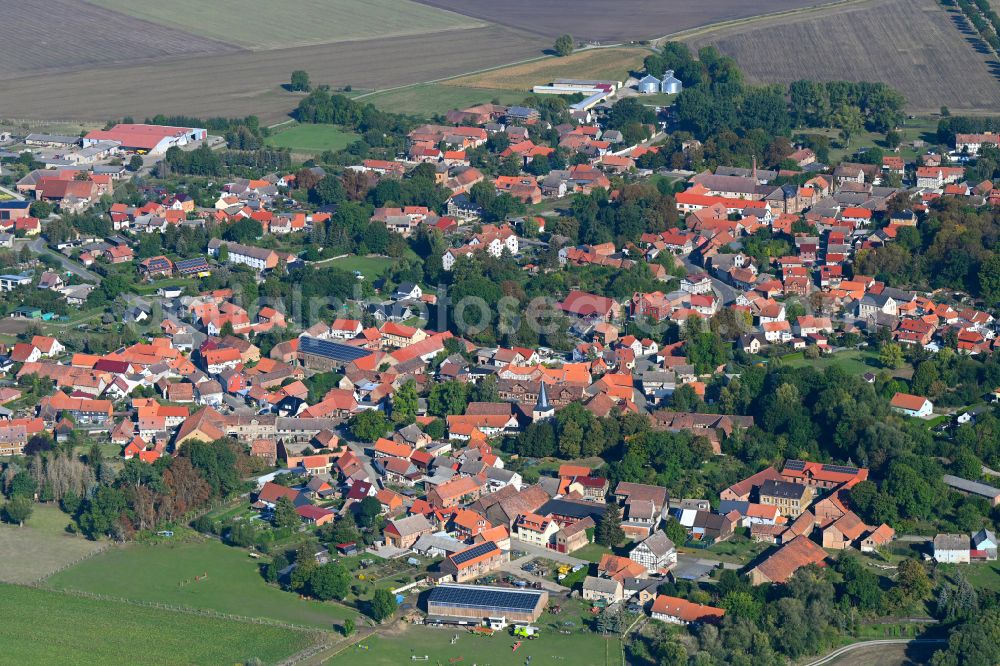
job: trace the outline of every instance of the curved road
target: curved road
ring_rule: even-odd
[[[840,648],[817,660],[808,663],[803,666],[823,666],[832,662],[839,657],[861,648],[882,645],[934,644],[942,644],[947,643],[947,639],[882,639],[859,642]]]
[[[73,261],[63,255],[48,248],[43,237],[38,236],[29,241],[19,240],[18,244],[26,244],[30,250],[37,254],[46,254],[59,260],[65,270],[76,275],[81,278],[99,285],[102,278],[97,274],[88,270],[80,264]]]

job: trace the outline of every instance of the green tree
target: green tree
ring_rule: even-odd
[[[328,174],[322,178],[310,192],[310,200],[321,205],[325,205],[339,203],[346,199],[346,193],[340,178],[332,174]]]
[[[144,166],[144,162],[142,157],[138,155],[134,155],[130,160],[128,166],[129,170],[133,172],[138,172]]]
[[[595,532],[595,540],[598,544],[609,547],[616,546],[625,540],[625,533],[621,526],[621,511],[619,506],[616,502],[612,502],[607,505],[606,509],[597,526]]]
[[[353,634],[355,630],[355,623],[354,619],[349,617],[345,619],[342,625],[342,632],[345,637],[349,636]]]
[[[349,428],[354,437],[364,442],[373,442],[386,433],[389,425],[384,413],[380,410],[365,410],[353,416],[349,422]]]
[[[5,521],[22,526],[26,520],[30,517],[33,511],[33,503],[28,497],[18,496],[8,501],[3,508],[3,516]]]
[[[358,506],[357,516],[359,524],[363,527],[370,528],[375,525],[381,513],[381,503],[375,497],[369,496],[363,499]]]
[[[309,586],[311,595],[321,600],[342,599],[347,595],[350,585],[350,575],[343,565],[338,562],[331,562],[318,567],[313,571],[309,582]]]
[[[687,540],[687,533],[685,528],[674,517],[669,517],[663,524],[662,530],[673,543],[678,547],[683,545]]]
[[[382,588],[378,588],[375,592],[373,597],[369,604],[370,616],[380,623],[394,614],[397,608],[397,604],[395,596],[389,590]]]
[[[555,40],[554,51],[558,57],[565,57],[570,55],[574,52],[575,43],[571,35],[565,34]]]
[[[467,401],[467,386],[464,382],[449,381],[440,383],[434,385],[428,397],[428,411],[432,414],[443,417],[450,415],[463,414]]]
[[[414,380],[410,379],[403,383],[392,396],[392,419],[395,424],[400,425],[407,425],[413,423],[415,419],[418,406],[418,396],[416,384]]]
[[[289,89],[295,91],[309,92],[311,89],[311,84],[309,74],[303,70],[296,70],[291,73]]]
[[[882,345],[879,352],[879,362],[883,367],[891,369],[898,369],[904,362],[901,346],[897,343],[889,342]]]
[[[279,529],[288,528],[293,528],[300,524],[301,520],[292,501],[287,497],[280,497],[277,502],[274,510],[273,523],[275,527]]]
[[[569,421],[563,426],[559,435],[559,452],[562,457],[567,459],[571,459],[579,457],[581,453],[581,447],[584,435],[583,429],[574,421]]]
[[[982,297],[991,302],[997,302],[1000,298],[1000,253],[992,253],[981,265],[978,276],[979,280],[980,290]]]
[[[39,200],[31,203],[29,210],[32,216],[41,219],[47,219],[52,213],[55,207],[50,202],[43,200]]]

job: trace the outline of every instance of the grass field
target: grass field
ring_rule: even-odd
[[[810,13],[761,20],[751,25],[724,27],[716,31],[706,30],[690,40],[692,48],[714,43],[722,53],[735,57],[751,82],[788,82],[804,78],[824,80],[883,81],[897,88],[907,98],[909,110],[914,113],[936,112],[941,105],[948,105],[953,112],[993,111],[1000,103],[1000,85],[991,66],[954,24],[950,15],[934,0],[876,0],[843,5]]]
[[[78,597],[49,591],[0,584],[0,613],[5,619],[0,625],[1,662],[15,664],[79,664],[112,663],[147,664],[234,664],[255,657],[267,663],[273,663],[308,646],[315,638],[309,633]]]
[[[456,28],[482,26],[482,21],[405,0],[300,0],[292,5],[256,0],[215,0],[211,2],[196,0],[177,0],[167,3],[150,0],[93,0],[100,6],[157,24],[253,49],[270,49],[425,33]]]
[[[841,367],[850,374],[862,374],[866,372],[873,372],[877,373],[882,370],[878,360],[878,352],[871,351],[847,350],[828,355],[822,355],[816,359],[806,359],[802,353],[798,352],[781,357],[782,364],[791,367],[812,367],[821,371],[828,367],[836,365]]]
[[[428,664],[478,664],[482,666],[496,666],[530,663],[534,666],[551,664],[589,666],[621,665],[622,661],[621,644],[617,637],[606,639],[588,630],[580,631],[580,616],[554,615],[545,613],[537,623],[542,629],[539,639],[523,642],[515,654],[512,650],[515,640],[508,631],[497,632],[493,637],[474,636],[459,628],[442,628],[405,626],[398,634],[363,640],[357,645],[346,650],[328,662],[332,666],[363,664],[367,666],[398,666],[404,663],[411,663],[411,656],[429,656]],[[562,621],[575,622],[570,634],[559,634]],[[459,639],[453,646],[450,642],[457,633]]]
[[[525,96],[525,92],[505,89],[478,88],[458,86],[446,83],[416,85],[364,96],[360,101],[370,103],[382,110],[413,115],[430,116],[436,113],[444,113],[452,109],[465,107],[497,100],[502,104],[512,105],[521,102]]]
[[[378,277],[390,267],[393,265],[393,260],[387,257],[371,256],[348,256],[341,258],[332,260],[325,263],[349,271],[360,271],[368,280],[372,280]]]
[[[292,124],[286,129],[282,128],[267,138],[266,143],[271,146],[279,148],[290,148],[293,152],[320,153],[327,150],[338,151],[343,149],[358,138],[357,134],[332,125],[316,124]]]
[[[582,51],[563,58],[553,57],[449,80],[444,84],[473,88],[505,89],[530,91],[533,86],[546,84],[557,78],[602,79],[621,81],[627,79],[630,72],[641,68],[643,59],[651,52],[641,48],[608,48]]]
[[[72,520],[56,507],[47,505],[36,505],[32,515],[23,527],[0,524],[0,577],[2,582],[34,582],[51,574],[61,568],[103,548],[104,544],[66,533],[65,528]]]
[[[327,629],[346,618],[357,614],[339,605],[301,599],[296,595],[267,585],[258,573],[258,563],[247,556],[246,550],[228,547],[214,540],[162,545],[135,544],[105,552],[50,578],[45,584],[54,589],[73,589],[136,600],[161,602],[181,606],[270,619]],[[206,574],[208,579],[193,583],[194,577]]]

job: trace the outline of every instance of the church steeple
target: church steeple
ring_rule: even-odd
[[[548,418],[554,415],[554,409],[549,402],[547,394],[546,383],[541,380],[538,396],[532,414],[532,420],[536,421]]]

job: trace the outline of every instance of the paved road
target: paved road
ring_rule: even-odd
[[[65,270],[85,280],[96,284],[100,284],[102,278],[97,274],[88,270],[80,264],[71,260],[63,255],[48,248],[43,238],[39,237],[29,240],[20,239],[16,242],[20,245],[26,245],[29,249],[37,254],[46,254],[57,258],[60,262]]]
[[[883,639],[881,640],[873,640],[856,643],[840,648],[821,658],[803,665],[806,666],[822,666],[832,662],[843,655],[862,648],[881,645],[938,644],[946,643],[947,639]]]
[[[719,297],[723,304],[728,304],[735,301],[740,292],[730,285],[709,274],[713,289]],[[704,272],[708,273],[705,268],[697,265],[692,262],[689,256],[683,256],[682,261],[685,268],[689,273],[694,272]]]

